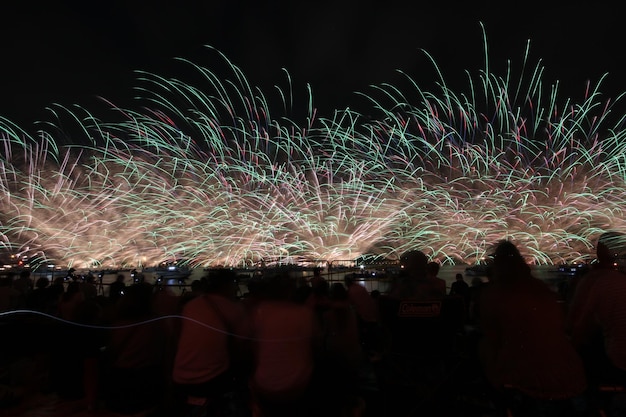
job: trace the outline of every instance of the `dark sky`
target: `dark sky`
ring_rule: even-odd
[[[422,5],[420,1],[324,0],[313,3],[295,0],[153,1],[116,0],[108,1],[63,0],[44,2],[22,0],[13,5],[4,5],[0,17],[0,37],[2,44],[0,115],[28,129],[33,121],[48,118],[45,107],[53,102],[65,105],[79,104],[89,109],[102,96],[120,105],[130,105],[136,80],[133,69],[175,76],[180,67],[172,58],[183,57],[209,67],[216,64],[216,55],[206,50],[205,45],[216,47],[241,68],[249,81],[271,95],[273,85],[284,81],[282,67],[291,74],[295,90],[305,92],[307,82],[311,84],[315,103],[322,114],[353,104],[354,91],[365,91],[368,85],[394,81],[396,68],[406,71],[421,85],[432,83],[435,76],[420,49],[426,49],[435,57],[447,80],[453,83],[467,68],[473,72],[482,67],[483,51],[480,21],[485,24],[493,65],[503,65],[508,57],[520,65],[526,42],[530,38],[533,62],[541,57],[546,68],[545,79],[550,82],[559,79],[562,83],[562,95],[581,97],[586,80],[597,81],[603,73],[610,73],[602,91],[613,98],[626,90],[624,51],[626,33],[620,8],[595,2],[553,6],[547,0],[538,5],[507,1],[456,4],[440,1]]]

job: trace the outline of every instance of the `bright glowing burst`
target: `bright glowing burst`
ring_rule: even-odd
[[[249,85],[241,71],[227,60],[233,75],[222,79],[210,70],[187,61],[205,80],[197,85],[142,72],[142,107],[136,110],[111,107],[114,121],[101,121],[84,109],[52,108],[59,119],[32,136],[5,119],[0,125],[3,149],[0,171],[0,236],[3,246],[12,252],[41,252],[58,263],[77,266],[153,264],[166,258],[189,258],[202,265],[240,265],[268,258],[346,260],[368,253],[391,258],[408,249],[417,247],[443,262],[471,262],[486,255],[494,241],[513,238],[532,262],[543,264],[586,259],[601,232],[625,229],[625,144],[624,116],[612,114],[616,103],[600,95],[600,84],[590,85],[581,102],[558,98],[558,85],[543,85],[541,65],[527,66],[528,49],[518,78],[510,68],[502,77],[492,73],[486,51],[484,69],[475,75],[467,73],[468,87],[464,93],[449,90],[442,75],[436,92],[423,90],[407,76],[413,86],[406,91],[383,84],[362,95],[370,101],[367,118],[352,109],[337,110],[330,118],[318,117],[310,97],[307,121],[299,123],[287,117],[293,105],[291,89],[280,90],[283,108],[271,109],[263,92]]]

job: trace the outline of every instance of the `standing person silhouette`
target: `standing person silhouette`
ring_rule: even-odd
[[[626,384],[626,301],[626,274],[616,268],[616,256],[626,241],[626,235],[611,232],[607,232],[598,239],[596,252],[597,256],[597,264],[581,278],[576,287],[568,311],[568,327],[575,345],[584,358],[589,378],[595,383],[613,383]]]
[[[264,291],[260,299],[256,302],[251,311],[251,318],[254,338],[252,346],[255,367],[250,379],[250,387],[254,413],[258,415],[275,417],[302,416],[307,406],[307,396],[310,392],[313,376],[315,360],[321,349],[321,326],[315,312],[311,307],[294,301],[295,281],[287,275],[280,273],[266,278]]]
[[[438,278],[435,279],[432,274],[434,270],[433,266],[429,266],[428,258],[424,253],[418,250],[411,250],[404,253],[400,258],[401,271],[399,276],[389,292],[390,298],[423,300],[442,297],[446,295],[445,288],[445,281]],[[438,271],[438,263],[435,262],[437,269],[435,275]]]
[[[165,392],[166,346],[166,334],[163,321],[153,320],[156,316],[153,310],[153,298],[152,287],[145,285],[133,285],[128,287],[126,293],[117,300],[112,318],[106,346],[106,375],[102,389],[107,409],[124,414],[137,413],[158,406]]]
[[[112,304],[116,303],[120,297],[124,295],[126,287],[124,274],[118,274],[115,281],[110,284],[108,296],[109,300]]]
[[[245,357],[247,345],[250,340],[250,324],[244,305],[237,299],[236,274],[228,268],[210,271],[207,283],[206,294],[200,295],[186,302],[183,307],[181,325],[172,373],[172,377],[181,398],[181,406],[189,412],[207,412],[209,416],[217,415],[225,405],[226,396],[241,388],[238,372]]]
[[[438,276],[441,267],[438,261],[432,261],[427,264],[427,277],[432,285],[431,294],[435,297],[445,297],[447,290],[447,286],[446,281]]]
[[[409,298],[413,296],[416,292],[417,283],[426,279],[426,271],[428,259],[423,252],[416,250],[412,250],[402,254],[400,258],[400,271],[398,275],[392,283],[388,292],[388,296],[395,299]]]
[[[480,326],[483,335],[479,345],[479,354],[485,376],[496,394],[494,399],[513,398],[520,401],[507,401],[506,406],[519,412],[532,410],[530,414],[543,416],[578,415],[584,411],[579,406],[587,385],[582,361],[566,334],[563,309],[558,302],[558,295],[543,282],[535,278],[516,246],[511,241],[501,241],[496,247],[490,284],[483,289],[480,299]]]
[[[470,321],[471,301],[471,296],[470,287],[468,283],[464,280],[464,275],[458,272],[455,276],[455,281],[451,284],[448,296],[457,297],[461,297],[463,301],[465,309],[465,319],[466,323]]]
[[[25,305],[26,300],[34,288],[34,283],[32,279],[30,270],[24,270],[20,272],[19,276],[13,283],[13,287],[20,293],[19,300],[19,306],[22,307]]]
[[[449,295],[457,295],[465,297],[468,297],[470,289],[469,284],[465,281],[463,276],[460,272],[455,275],[455,282],[452,283],[450,288]]]

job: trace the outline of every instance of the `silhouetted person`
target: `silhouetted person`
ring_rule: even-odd
[[[369,294],[366,288],[358,283],[354,274],[347,274],[344,278],[345,285],[347,293],[347,298],[349,303],[355,311],[359,327],[360,340],[365,351],[369,355],[373,358],[380,354],[382,347],[382,332],[380,314],[378,301]]]
[[[329,296],[330,285],[328,281],[320,277],[321,279],[311,281],[311,290],[305,301],[305,304],[312,308],[316,313],[317,317],[321,320],[321,317],[328,308],[330,303]],[[292,295],[293,300],[297,295],[301,295],[302,293],[298,294],[298,290],[294,285],[294,292]]]
[[[352,409],[358,402],[358,374],[365,359],[365,354],[361,345],[361,337],[357,315],[349,302],[347,289],[340,283],[333,283],[330,288],[329,294],[330,302],[329,308],[324,312],[322,320],[324,343],[321,359],[316,363],[317,373],[315,388],[316,395],[323,399],[324,406],[330,408],[322,415],[335,415],[336,411]]]
[[[209,416],[214,415],[223,404],[225,394],[241,390],[241,373],[245,372],[250,334],[250,323],[243,305],[237,298],[236,274],[231,269],[212,270],[208,277],[207,292],[188,301],[183,306],[180,332],[173,367],[172,376],[184,406],[192,411],[197,410],[208,409]]]
[[[13,276],[5,276],[0,278],[0,312],[3,312],[17,309],[19,304],[19,300],[20,294],[13,286]]]
[[[272,277],[267,277],[263,297],[256,302],[252,311],[253,347],[255,368],[250,379],[250,387],[254,405],[261,411],[261,415],[266,417],[303,415],[306,395],[311,383],[314,369],[314,358],[320,347],[320,332],[319,323],[312,308],[295,302],[292,298],[295,290],[295,283],[289,276],[280,274]]]
[[[469,317],[470,306],[471,300],[470,287],[468,283],[464,279],[464,275],[458,272],[455,276],[455,281],[451,285],[449,293],[450,296],[458,296],[463,298],[464,303],[466,310],[467,317]]]
[[[57,307],[57,315],[63,319],[72,322],[77,322],[79,318],[79,308],[85,299],[85,297],[81,290],[81,283],[77,281],[71,281],[67,286],[63,294],[60,296]]]
[[[76,269],[74,268],[70,268],[65,278],[65,281],[70,282],[78,281],[79,280],[79,276],[76,273]]]
[[[93,274],[89,273],[84,277],[84,281],[81,284],[81,289],[86,299],[95,299],[98,295],[98,289],[96,283],[96,278]]]
[[[429,273],[428,259],[424,253],[418,250],[411,250],[404,253],[400,259],[401,271],[390,291],[389,296],[393,298],[400,299],[426,300],[445,296],[445,281],[439,279],[432,279],[432,271],[430,276]],[[443,289],[441,282],[443,281]]]
[[[573,342],[584,357],[588,374],[593,383],[615,383],[626,384],[626,274],[615,269],[617,251],[624,246],[625,236],[619,233],[604,233],[599,239],[597,245],[597,263],[592,270],[583,276],[578,284],[568,311],[568,323]]]
[[[124,274],[118,274],[115,281],[110,284],[108,297],[110,302],[114,304],[118,301],[120,297],[124,295],[126,289],[125,278]]]
[[[64,277],[57,277],[55,278],[54,278],[50,286],[51,292],[57,297],[57,301],[65,291],[65,285],[64,281],[65,281]]]
[[[34,288],[34,284],[31,278],[31,274],[30,270],[24,270],[20,272],[19,276],[13,283],[14,288],[19,292],[19,303],[20,307],[25,306],[27,297]]]
[[[460,272],[455,275],[455,282],[452,283],[450,288],[449,295],[460,295],[458,296],[468,297],[470,289],[469,284],[465,281],[463,276]]]
[[[432,292],[433,297],[443,297],[446,295],[447,289],[446,281],[442,279],[438,276],[440,269],[440,265],[437,261],[432,261],[427,264],[427,278],[431,281],[433,289]]]
[[[165,384],[164,366],[167,362],[165,358],[165,334],[162,321],[156,321],[152,306],[152,288],[147,285],[133,285],[127,287],[124,295],[119,298],[115,308],[115,316],[111,323],[111,329],[106,346],[106,356],[105,383],[101,390],[105,393],[106,407],[112,411],[124,413],[133,413],[153,408],[158,405],[163,395]]]
[[[50,314],[55,314],[56,298],[58,296],[53,293],[50,287],[50,280],[46,277],[39,277],[35,283],[35,287],[31,293],[28,296],[26,300],[26,306],[31,309]]]
[[[95,383],[93,378],[86,378],[89,372],[96,379],[94,365],[97,361],[99,350],[103,343],[102,331],[96,326],[101,324],[101,309],[94,299],[85,299],[84,295],[81,290],[81,283],[77,281],[71,281],[60,298],[57,307],[57,314],[61,321],[52,344],[53,358],[51,364],[51,378],[53,386],[59,396],[63,398],[78,399],[87,396],[89,400],[94,401],[95,389]]]
[[[325,282],[327,280],[322,276],[321,272],[321,268],[317,267],[313,269],[313,277],[310,279],[310,283],[311,287],[315,288],[317,286],[321,283]]]
[[[518,401],[508,403],[510,407],[533,411],[530,415],[554,416],[575,415],[583,411],[575,407],[585,392],[587,384],[582,361],[565,332],[564,315],[556,293],[543,282],[532,276],[531,271],[515,245],[509,241],[502,241],[496,247],[490,284],[483,289],[480,300],[480,326],[483,336],[480,342],[480,355],[487,380],[493,389],[503,398],[514,392]]]

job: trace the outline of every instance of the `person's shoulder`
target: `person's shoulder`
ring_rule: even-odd
[[[579,276],[578,281],[578,285],[591,285],[604,280],[609,279],[621,279],[626,280],[626,273],[616,269],[610,268],[593,268],[584,274]]]
[[[236,308],[243,307],[243,303],[238,299],[228,297],[220,294],[215,294],[210,293],[204,294],[196,298],[204,299],[204,302],[208,302],[214,305],[219,306],[226,308]]]
[[[348,294],[360,294],[367,293],[367,289],[363,286],[357,283],[353,283],[346,288]]]
[[[616,279],[621,279],[626,280],[626,272],[618,269],[607,269],[606,272],[607,272],[606,275]]]
[[[498,283],[491,281],[487,282],[484,282],[478,286],[469,287],[480,291],[481,297],[486,297],[492,294],[498,294],[502,292],[508,290],[504,286]]]
[[[618,270],[610,269],[605,269],[600,274],[600,270],[592,279],[589,279],[590,287],[600,289],[605,288],[622,289],[622,288],[626,289],[626,273]]]
[[[187,313],[185,314],[196,312],[201,310],[203,311],[209,308],[208,303],[209,301],[203,296],[197,296],[189,299],[185,302],[183,309],[183,313]]]

